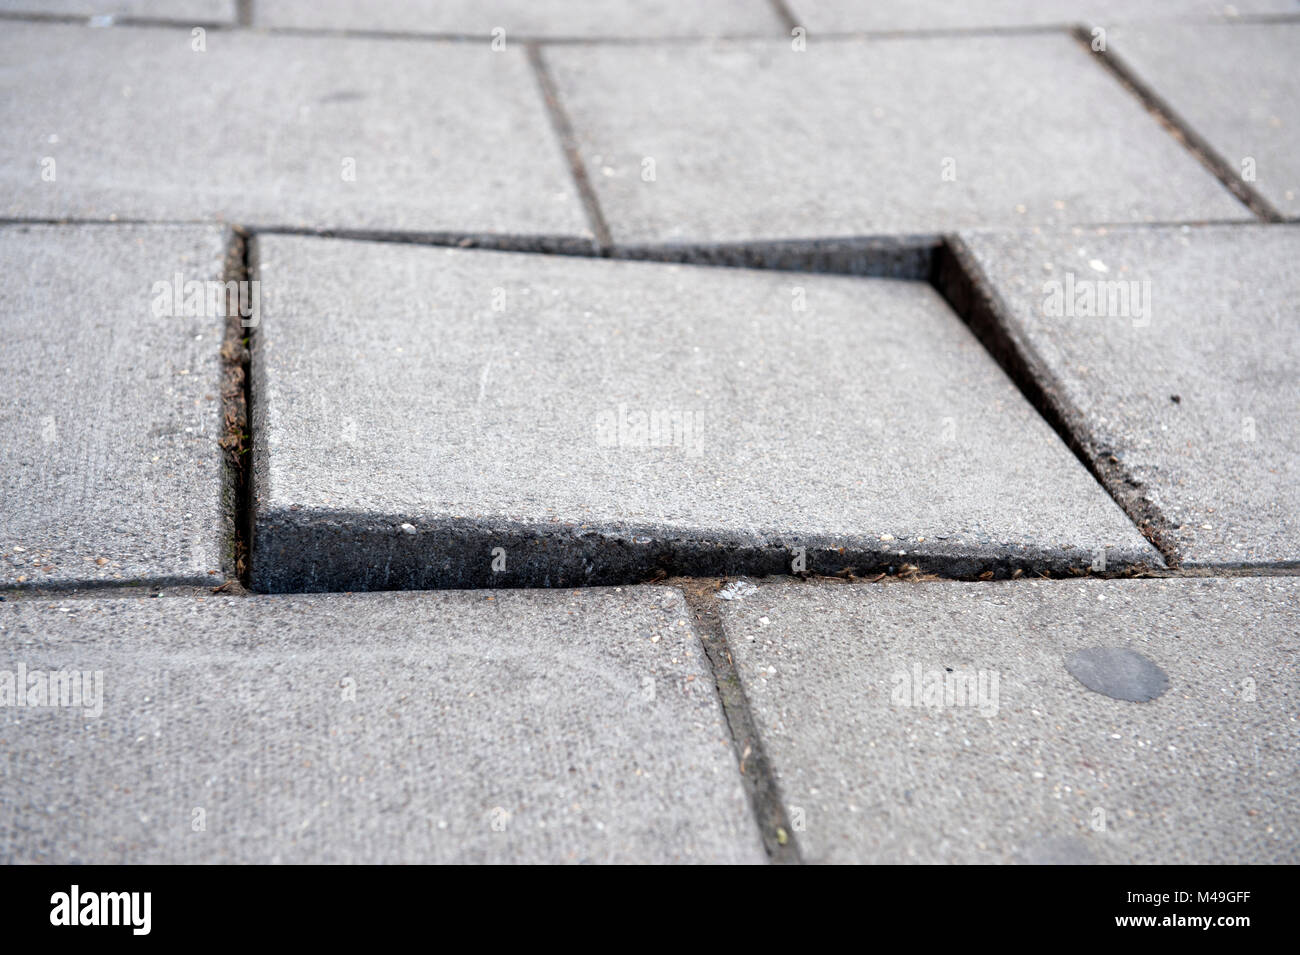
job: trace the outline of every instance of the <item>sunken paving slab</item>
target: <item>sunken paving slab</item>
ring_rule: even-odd
[[[824,40],[796,53],[789,43],[740,42],[721,44],[553,47],[544,53],[574,127],[582,156],[616,242],[634,244],[931,233],[964,226],[1251,219],[1251,214],[1072,38],[1061,35]]]
[[[197,24],[219,23],[234,24],[237,18],[237,0],[0,0],[0,13],[60,16],[165,20]]]
[[[228,235],[221,227],[115,226],[0,226],[0,261],[4,261],[0,364],[0,587],[57,587],[104,583],[217,583],[229,537],[223,519],[220,349],[225,318],[194,298],[193,314],[175,308],[177,287],[221,280]]]
[[[587,248],[591,233],[523,48],[494,53],[487,45],[437,44],[214,31],[206,34],[202,53],[187,29],[125,27],[100,30],[64,25],[9,24],[0,34],[0,123],[7,131],[0,148],[3,207],[9,217],[176,220],[219,219],[266,227],[357,229],[445,234],[509,233],[515,241]]]
[[[1117,56],[1160,101],[1209,144],[1228,167],[1259,193],[1285,218],[1300,218],[1300,75],[1295,68],[1300,52],[1300,22],[1283,23],[1216,25],[1184,25],[1112,30],[1108,55]]]
[[[1130,513],[1149,523],[1161,547],[1187,565],[1300,564],[1300,368],[1300,271],[1300,226],[1254,226],[1105,230],[1044,234],[969,234],[963,237],[977,284],[993,297],[999,320],[1054,406]]]
[[[711,0],[706,4],[693,0],[609,0],[577,2],[563,0],[371,0],[363,5],[346,0],[259,0],[253,7],[255,27],[296,27],[469,35],[491,37],[496,29],[505,31],[500,37],[507,45],[516,37],[680,37],[732,35],[783,35],[783,25],[769,0]]]
[[[0,605],[0,679],[23,672],[31,688],[49,684],[57,671],[89,673],[81,706],[1,707],[0,862],[111,863],[765,862],[707,661],[680,593],[663,587],[628,591],[339,595],[281,598],[22,600]]]
[[[1085,567],[1102,555],[1113,566],[1160,562],[1154,550],[1028,404],[932,288],[925,283],[264,235],[255,241],[255,272],[262,284],[262,315],[253,346],[254,434],[254,587],[273,592],[620,583],[664,573],[785,573],[801,567],[824,573],[918,563],[954,574]]]
[[[965,0],[959,4],[944,0],[826,0],[786,0],[796,21],[811,31],[841,32],[946,29],[993,29],[1074,25],[1084,23],[1101,25],[1158,20],[1222,18],[1246,15],[1300,14],[1300,3],[1295,0],[1110,0]]]
[[[812,862],[931,863],[1300,863],[1294,822],[1300,810],[1300,775],[1294,754],[1300,645],[1300,581],[1291,577],[1243,579],[1096,580],[894,584],[775,584],[720,604],[726,636],[804,860]]]

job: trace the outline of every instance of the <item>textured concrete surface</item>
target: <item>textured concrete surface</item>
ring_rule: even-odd
[[[342,0],[259,0],[254,5],[254,26],[299,27],[491,36],[494,29],[504,29],[507,46],[512,37],[677,37],[737,35],[783,35],[785,31],[769,0],[629,0],[403,0],[370,0],[363,4]]]
[[[1087,565],[1102,547],[1113,565],[1158,560],[1155,552],[1022,397],[932,288],[923,283],[269,236],[255,243],[264,312],[254,348],[254,586],[275,591],[610,583],[669,573],[790,572],[796,548],[806,548],[807,569],[823,572],[930,562],[952,573]]]
[[[1258,225],[1042,234],[971,234],[964,237],[981,277],[1000,299],[1008,330],[1095,459],[1119,469],[1122,481],[1153,506],[1185,564],[1197,565],[1254,564],[1300,561],[1300,419],[1300,340],[1295,333],[1300,311],[1300,227]]]
[[[86,29],[80,26],[14,24],[0,31],[0,126],[7,130],[0,149],[0,206],[8,216],[190,220],[220,218],[246,225],[394,230],[434,233],[511,233],[522,238],[560,235],[579,245],[589,229],[535,78],[520,47],[495,54],[486,46],[210,32],[204,53],[193,50],[190,31],[161,28]],[[47,158],[54,161],[55,181],[43,179]]]
[[[224,321],[220,314],[189,317],[154,313],[155,283],[172,283],[179,272],[186,282],[220,280],[228,235],[218,227],[77,226],[73,227],[7,226],[0,228],[0,261],[6,263],[0,285],[0,336],[0,566],[0,586],[37,587],[132,581],[218,583],[223,551],[219,349]]]
[[[1059,35],[825,41],[795,53],[789,43],[558,47],[544,52],[575,130],[582,155],[616,242],[722,241],[935,232],[959,227],[1252,218],[1247,210],[1191,156],[1073,39]]]
[[[1000,583],[840,584],[771,584],[740,600],[720,602],[727,638],[806,862],[1297,863],[1300,849],[1293,823],[1300,811],[1300,775],[1295,758],[1300,580],[1278,579],[1013,581]],[[1066,656],[1102,642],[1139,651],[1167,672],[1171,688],[1152,702],[1125,702],[1088,690],[1066,671]]]
[[[0,737],[6,754],[0,773],[0,861],[55,863],[761,862],[764,858],[709,670],[680,593],[663,587],[632,591],[253,598],[15,601],[0,606],[0,672],[100,671],[103,712],[85,708],[0,707]]]
[[[77,16],[142,18],[197,23],[222,23],[231,24],[236,21],[236,0],[0,0],[0,13]]]
[[[1300,2],[1292,0],[1100,0],[922,0],[786,0],[796,21],[812,31],[875,31],[1048,26],[1066,26],[1084,23],[1100,25],[1158,20],[1224,18],[1245,15],[1300,13]]]
[[[1167,25],[1111,31],[1109,55],[1118,55],[1147,87],[1215,150],[1223,161],[1286,218],[1300,218],[1300,75],[1295,68],[1300,49],[1300,22],[1283,23],[1215,25]]]

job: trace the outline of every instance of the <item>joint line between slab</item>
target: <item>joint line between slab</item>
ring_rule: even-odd
[[[788,3],[784,0],[769,0],[771,6],[775,15],[782,24],[787,33],[800,26],[789,7]]]
[[[226,319],[221,351],[222,448],[224,452],[223,496],[226,501],[229,564],[226,583],[219,590],[227,592],[245,589],[249,582],[251,539],[251,391],[250,356],[252,339],[260,314],[251,315],[252,324],[246,325],[240,309],[239,285],[228,284],[249,282],[249,236],[235,230],[228,251],[223,279],[227,284],[227,302]],[[246,301],[256,307],[251,293]]]
[[[550,121],[562,148],[601,255],[607,255],[613,243],[609,228],[581,156],[573,126],[560,101],[558,90],[543,58],[539,43],[527,43],[526,48],[528,59],[540,89]]]
[[[1267,223],[1281,223],[1286,219],[1264,196],[1236,175],[1231,164],[1151,87],[1138,74],[1120,55],[1109,49],[1097,54],[1091,48],[1091,38],[1087,27],[1079,26],[1073,33],[1074,38],[1128,91],[1133,94],[1171,136],[1260,220]]]
[[[662,585],[676,587],[684,596],[692,615],[693,629],[705,652],[730,734],[741,777],[770,862],[777,864],[802,864],[802,858],[770,762],[764,752],[755,721],[732,657],[712,586],[708,582],[667,580]]]

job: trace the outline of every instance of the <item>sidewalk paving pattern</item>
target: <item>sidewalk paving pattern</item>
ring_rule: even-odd
[[[980,233],[963,237],[983,277],[1001,301],[1003,317],[1019,351],[1035,363],[1039,377],[1102,467],[1113,461],[1124,485],[1150,502],[1180,560],[1190,566],[1300,563],[1300,339],[1296,334],[1296,302],[1300,300],[1300,226],[1251,226],[1101,230],[1039,235]]]
[[[229,537],[221,476],[220,358],[223,318],[157,313],[174,310],[172,286],[178,272],[187,283],[221,280],[228,233],[218,227],[85,226],[72,228],[0,226],[0,260],[6,265],[0,284],[0,338],[0,501],[0,586],[38,587],[141,582],[218,584]],[[155,311],[154,284],[166,282],[169,292]]]
[[[1159,864],[1295,861],[1300,850],[1293,824],[1300,810],[1300,774],[1294,756],[1300,587],[1289,577],[1247,580],[1023,581],[990,584],[942,582],[908,585],[772,584],[721,605],[729,644],[806,862],[1009,862]],[[1129,702],[1089,690],[1067,670],[1067,659],[1079,650],[1111,646],[1134,650],[1168,674],[1169,688],[1150,703]]]
[[[669,572],[709,573],[754,563],[785,573],[802,546],[813,569],[902,564],[928,557],[969,574],[995,566],[1086,567],[1103,548],[1112,564],[1159,563],[1159,556],[1021,396],[933,289],[923,283],[264,236],[256,241],[256,275],[267,290],[255,351],[254,587],[274,591],[601,583],[649,577],[664,562]]]
[[[0,0],[0,842],[0,863],[723,862],[1300,863],[1300,771],[1295,756],[1300,638],[1300,225],[1297,220],[1300,0],[607,0],[50,0]],[[227,279],[250,282],[247,324],[190,290]],[[1091,26],[1105,27],[1106,53],[1090,51]]]
[[[788,42],[554,47],[544,53],[574,127],[582,155],[616,243],[658,243],[929,233],[969,226],[1251,219],[1249,211],[1192,157],[1076,41],[1063,35],[825,41],[795,53]]]
[[[0,862],[122,863],[267,862],[760,862],[765,858],[748,808],[710,671],[679,592],[652,587],[633,590],[292,597],[251,600],[174,598],[15,602],[1,606],[4,670],[49,673],[63,668],[102,673],[102,713],[36,707],[0,709],[0,737],[8,754],[0,778]]]
[[[581,247],[589,245],[589,228],[522,48],[493,53],[489,47],[451,43],[432,46],[347,38],[273,37],[249,33],[211,32],[198,53],[188,32],[159,28],[90,30],[78,26],[11,24],[0,30],[0,61],[11,65],[0,76],[0,173],[8,216],[109,219],[222,219],[246,225],[469,234],[497,232]],[[55,181],[42,178],[47,156],[55,161]]]
[[[1300,22],[1226,25],[1168,25],[1112,30],[1108,55],[1118,55],[1143,83],[1210,144],[1227,166],[1251,184],[1286,219],[1300,219],[1300,75],[1296,68],[1296,52],[1300,44]]]

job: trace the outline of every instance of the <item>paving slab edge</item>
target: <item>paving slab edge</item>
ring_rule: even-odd
[[[932,267],[932,260],[943,239],[938,234],[824,237],[809,239],[766,240],[746,242],[627,243],[614,243],[608,256],[613,259],[740,268],[770,271],[788,271],[927,281]]]
[[[909,572],[968,580],[1040,575],[1076,576],[1088,573],[1097,555],[1096,548],[990,542],[916,545],[864,536],[796,535],[774,530],[758,531],[757,535],[646,525],[577,525],[535,521],[372,514],[319,509],[270,507],[254,505],[251,589],[264,593],[347,591],[578,587],[628,585],[676,577],[776,576],[863,576]],[[1114,576],[1139,574],[1164,567],[1154,548],[1120,545],[1106,548],[1106,572]],[[254,487],[265,470],[265,451],[259,443],[255,451]],[[505,570],[492,570],[497,555],[504,556]]]
[[[970,328],[987,351],[1003,369],[1033,406],[1171,567],[1176,567],[1182,562],[1169,522],[1130,474],[1093,433],[1080,409],[1068,400],[1059,379],[1009,317],[1010,309],[960,234],[950,234],[935,259],[931,283]]]

